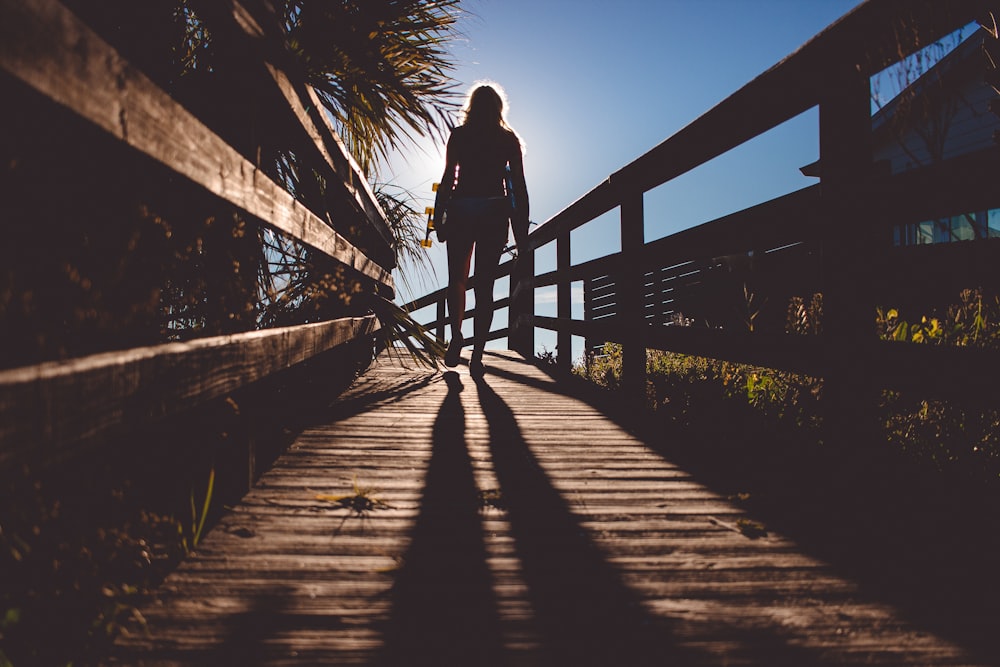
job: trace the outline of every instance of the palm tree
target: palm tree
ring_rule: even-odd
[[[280,12],[287,45],[333,118],[346,144],[368,178],[375,177],[378,162],[412,136],[438,133],[449,124],[449,112],[454,109],[454,82],[448,73],[454,69],[444,45],[456,34],[459,0],[346,0],[339,2],[324,0],[284,0]]]

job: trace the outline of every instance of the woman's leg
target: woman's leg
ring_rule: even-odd
[[[476,243],[475,252],[476,261],[475,266],[476,277],[474,330],[476,340],[473,352],[473,362],[481,362],[486,338],[490,331],[493,319],[493,292],[496,275],[502,251],[507,241],[507,219],[501,221],[491,221],[489,228]]]
[[[446,366],[456,366],[464,339],[461,332],[465,311],[466,293],[474,242],[471,238],[454,237],[449,239],[447,246],[447,253],[449,280],[447,291],[447,302],[451,335],[451,341],[445,359]]]

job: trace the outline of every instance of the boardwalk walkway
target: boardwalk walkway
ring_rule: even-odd
[[[892,606],[868,597],[861,588],[781,535],[747,536],[739,503],[714,492],[583,401],[564,395],[546,375],[510,352],[489,354],[486,382],[474,383],[463,366],[449,374],[405,368],[382,357],[330,411],[326,420],[305,430],[238,507],[233,508],[142,612],[149,626],[121,640],[117,661],[123,664],[308,665],[688,665],[983,664],[927,628],[914,627]],[[369,488],[379,503],[355,513],[333,499]]]

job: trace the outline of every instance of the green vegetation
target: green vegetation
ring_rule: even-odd
[[[718,415],[726,414],[727,433],[765,434],[770,440],[785,437],[791,432],[803,448],[823,444],[823,379],[762,367],[647,349],[647,404],[655,421],[692,432],[719,432]],[[874,446],[891,455],[898,455],[924,469],[1000,484],[1000,411],[988,389],[991,381],[985,368],[983,378],[969,378],[968,392],[961,397],[947,400],[883,390]],[[876,321],[879,338],[925,345],[947,345],[1000,349],[1000,299],[979,289],[962,291],[957,302],[938,315],[920,316],[911,322],[895,309],[878,310]],[[603,388],[616,389],[621,386],[622,346],[610,343],[575,367],[573,373]],[[789,302],[786,333],[812,336],[822,331],[822,297],[818,294],[808,299],[796,298]]]
[[[662,418],[675,424],[687,427],[695,426],[706,411],[714,411],[723,406],[741,412],[743,408],[750,408],[764,416],[799,426],[815,427],[820,422],[818,401],[822,390],[821,380],[788,372],[658,350],[647,350],[647,399],[649,408]],[[606,343],[601,354],[592,356],[588,363],[576,366],[573,372],[605,388],[614,389],[621,387],[622,352],[620,344]]]
[[[878,331],[882,339],[934,345],[948,345],[989,349],[1000,349],[1000,296],[985,297],[982,288],[965,290],[960,293],[958,302],[948,307],[941,317],[923,316],[912,324],[903,319],[897,309],[877,310]]]
[[[1000,410],[991,391],[994,381],[985,368],[982,377],[968,378],[968,391],[959,399],[946,400],[907,395],[897,392],[883,392],[885,437],[894,448],[936,470],[959,471],[970,478],[1000,482]],[[923,316],[911,323],[894,309],[879,311],[877,321],[880,336],[886,340],[907,341],[918,344],[1000,349],[1000,297],[986,295],[981,288],[961,291],[958,302],[947,307],[940,316]]]

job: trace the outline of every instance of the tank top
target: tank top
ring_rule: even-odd
[[[520,151],[519,143],[514,133],[499,127],[481,129],[464,125],[455,128],[449,140],[449,149],[456,158],[458,167],[457,180],[452,194],[452,198],[493,197],[505,195],[504,187],[505,169],[512,156],[513,151]]]

